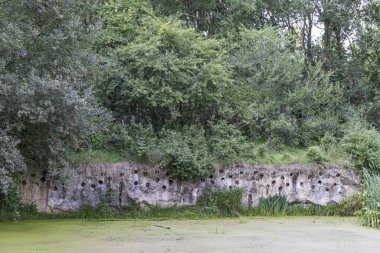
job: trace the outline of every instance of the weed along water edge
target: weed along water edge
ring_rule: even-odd
[[[362,227],[355,218],[319,217],[255,218],[244,218],[233,219],[193,220],[176,221],[172,220],[159,221],[145,220],[118,220],[114,221],[100,220],[95,221],[73,220],[53,220],[31,221],[12,223],[0,223],[0,248],[2,253],[46,252],[51,253],[78,252],[89,252],[93,253],[108,252],[114,253],[125,252],[185,252],[209,253],[238,252],[242,253],[249,252],[344,252],[348,253],[355,252],[363,253],[380,252],[380,231]]]

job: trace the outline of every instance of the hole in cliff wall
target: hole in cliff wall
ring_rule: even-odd
[[[281,180],[284,180],[285,179],[284,176],[281,176]]]
[[[264,178],[264,174],[262,173],[259,174],[259,179],[263,179]]]
[[[39,180],[43,183],[47,180],[45,179],[47,178],[43,177]]]
[[[233,177],[233,175],[231,174],[228,176],[231,180]]]
[[[327,188],[324,190],[327,192],[329,192],[329,189]]]
[[[235,182],[236,185],[239,185],[240,182],[237,180]]]
[[[267,183],[266,188],[269,188],[271,186],[268,184]]]
[[[171,187],[174,183],[173,180],[169,180],[169,184]]]
[[[336,184],[335,182],[333,186],[337,186],[337,182]]]
[[[322,176],[323,174],[323,172],[321,172],[320,171],[319,176]]]
[[[286,187],[289,187],[290,184],[288,183],[286,183]]]
[[[242,171],[240,171],[240,175],[243,175],[245,173]]]
[[[146,187],[150,187],[150,183],[146,183]]]
[[[213,180],[212,179],[210,183],[213,185],[215,184],[215,181]]]
[[[85,187],[86,185],[83,181],[81,184],[81,187]]]
[[[95,189],[94,188],[97,186],[95,184],[91,184],[91,188]]]
[[[221,181],[225,181],[225,178],[223,177],[222,176]]]
[[[57,185],[56,187],[55,185],[53,188],[53,191],[57,191],[58,189]]]
[[[322,181],[320,180],[319,179],[318,184],[322,184]]]
[[[138,185],[138,181],[135,181],[134,184],[136,187]]]
[[[120,173],[120,177],[123,177],[125,174],[124,173]],[[135,170],[135,174],[137,174],[137,170]]]
[[[168,188],[167,187],[166,185],[163,185],[162,188],[164,191]]]
[[[220,168],[219,173],[224,173],[224,171],[225,170],[221,169]]]
[[[23,184],[25,186],[27,183],[24,179],[22,182],[22,186]]]
[[[295,173],[290,173],[290,177],[292,177],[294,174]]]
[[[254,171],[253,174],[256,175],[258,174],[258,171]]]
[[[340,177],[342,175],[338,173],[337,172],[336,177]]]
[[[159,178],[156,178],[155,181],[156,182],[158,183],[160,180]]]
[[[144,178],[145,177],[149,174],[145,171],[143,173]]]
[[[302,182],[300,182],[300,186],[303,187],[304,185],[304,183]]]
[[[138,170],[134,170],[134,174],[138,174]]]
[[[188,187],[184,187],[183,189],[183,193],[185,193],[185,194],[190,192],[190,188]]]
[[[212,179],[213,179],[213,175],[210,175],[209,178]]]
[[[102,185],[103,183],[102,179],[101,181],[100,179],[98,182],[99,185]]]
[[[272,185],[276,184],[276,181],[274,179],[272,182]]]
[[[278,189],[279,193],[280,192],[284,189],[283,188],[281,185]]]

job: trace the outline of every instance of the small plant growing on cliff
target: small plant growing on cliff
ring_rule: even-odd
[[[317,146],[311,146],[313,147],[309,147],[309,148],[306,155],[308,159],[312,162],[319,163],[323,162],[327,160],[324,156],[322,150]]]

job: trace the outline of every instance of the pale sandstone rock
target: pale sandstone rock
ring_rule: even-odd
[[[251,206],[258,205],[260,198],[266,198],[271,196],[280,195],[286,196],[290,203],[311,203],[323,205],[330,203],[339,203],[352,196],[360,190],[360,178],[352,171],[329,165],[253,165],[239,164],[223,167],[214,166],[214,172],[205,179],[193,182],[185,182],[168,178],[166,171],[158,169],[150,165],[144,165],[127,162],[112,164],[92,164],[80,166],[78,176],[65,183],[54,180],[43,174],[32,176],[25,178],[21,187],[22,199],[24,203],[34,203],[40,211],[65,211],[78,209],[82,205],[87,204],[95,206],[103,202],[111,206],[128,206],[132,201],[146,208],[157,205],[162,207],[188,205],[194,205],[205,189],[226,189],[241,188],[243,192],[243,204]]]

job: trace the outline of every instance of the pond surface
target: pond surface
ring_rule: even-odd
[[[269,252],[273,253],[282,252],[316,252],[320,253],[327,252],[361,252],[365,253],[380,252],[380,231],[362,227],[355,218],[337,218],[321,217],[288,218],[252,218],[188,221],[148,221],[144,220],[100,221],[65,220],[39,221],[32,221],[13,223],[0,223],[0,253],[36,252],[61,253],[82,253],[86,252],[93,253],[122,253],[153,253],[170,252],[179,253],[183,252],[196,253],[246,253]]]

